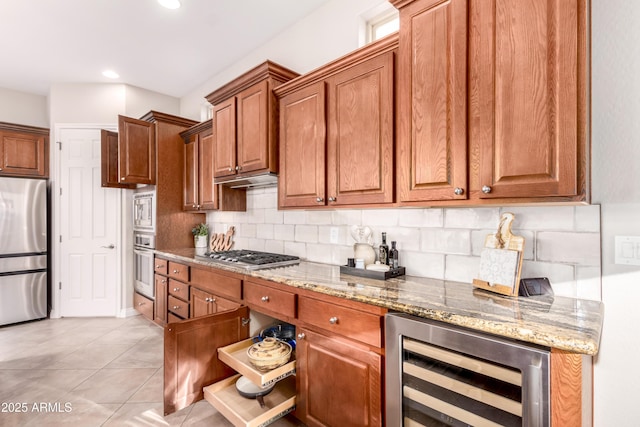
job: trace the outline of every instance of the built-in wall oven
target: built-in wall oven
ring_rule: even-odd
[[[146,190],[134,193],[133,198],[134,264],[133,268],[134,272],[134,287],[135,291],[149,298],[154,299],[155,295],[154,268],[155,233],[156,225],[156,194],[155,190]]]
[[[386,361],[386,415],[388,427],[407,426],[550,426],[550,376],[549,372],[550,352],[548,348],[525,344],[405,314],[393,313],[385,317]]]

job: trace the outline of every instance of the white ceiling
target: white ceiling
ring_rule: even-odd
[[[120,73],[120,82],[177,97],[181,97],[217,73],[235,62],[329,0],[182,0],[182,8],[175,10],[164,9],[154,0],[0,0],[0,87],[46,96],[52,83],[80,83],[113,82],[100,74],[104,69],[111,68]]]

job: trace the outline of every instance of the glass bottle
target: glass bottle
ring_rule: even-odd
[[[389,264],[392,269],[397,269],[399,264],[398,263],[398,251],[396,248],[396,241],[392,241],[391,244],[391,248],[389,252]]]
[[[379,246],[379,258],[380,264],[387,265],[389,264],[389,248],[387,244],[386,243],[386,232],[382,232],[382,242]]]

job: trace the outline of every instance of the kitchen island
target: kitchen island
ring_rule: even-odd
[[[195,254],[195,248],[174,250],[156,251],[158,255],[184,262],[217,268],[290,286],[350,300],[361,302],[408,314],[444,322],[503,337],[554,348],[560,350],[593,356],[597,354],[603,325],[604,307],[601,302],[556,296],[524,297],[509,297],[473,288],[472,284],[409,276],[389,279],[384,281],[341,274],[339,266],[301,261],[299,265],[264,270],[252,271],[213,263]]]

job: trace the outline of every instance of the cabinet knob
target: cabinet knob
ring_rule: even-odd
[[[166,279],[162,279],[161,282],[162,283],[167,283]]]
[[[214,303],[215,301],[216,303],[216,298],[210,298],[210,302]]]
[[[2,171],[2,168],[0,168],[0,171]]]
[[[263,296],[261,299],[262,302],[267,302],[269,301],[269,297],[267,296]]]
[[[145,305],[143,304],[145,303],[141,302],[137,304],[139,305],[137,306],[140,306]]]
[[[121,177],[121,181],[125,181],[125,177]]]
[[[172,308],[175,310],[180,308],[180,306],[173,306]]]
[[[332,317],[329,319],[329,323],[332,324],[337,324],[339,319],[337,318],[339,317]]]
[[[454,190],[454,194],[459,196],[464,194],[464,189],[460,188],[461,187],[456,187]]]
[[[179,270],[175,269],[173,271],[174,275],[175,274],[179,273]]]
[[[157,269],[159,269],[163,266],[161,265],[156,265],[155,268]]]
[[[196,204],[194,204],[193,203],[192,208],[196,208]]]
[[[243,168],[240,166],[236,166],[235,169],[237,171],[239,171]]]
[[[180,288],[177,287],[172,290],[175,292],[181,291],[180,290]]]
[[[229,167],[228,170],[230,172],[234,171],[233,170],[233,168]]]
[[[206,297],[205,300],[205,302],[211,302],[210,298],[208,297]]]
[[[198,209],[199,210],[201,206],[198,204],[197,206],[196,204],[196,209]]]
[[[299,333],[297,336],[298,339],[301,340],[305,339],[306,337],[307,336],[303,333]]]
[[[336,201],[336,197],[329,197],[328,201],[330,202],[334,202]]]
[[[491,193],[492,189],[490,186],[484,185],[482,188],[482,192],[485,194],[487,194]]]
[[[324,201],[325,200],[321,197],[317,197],[316,200],[316,202],[320,203]]]

